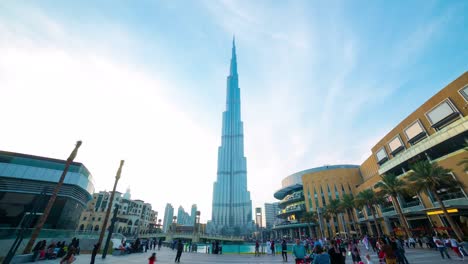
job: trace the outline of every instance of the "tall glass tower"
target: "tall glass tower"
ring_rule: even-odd
[[[247,180],[246,159],[244,156],[243,122],[241,121],[240,90],[238,84],[237,61],[236,54],[235,41],[233,38],[232,56],[230,66],[230,73],[227,79],[226,111],[223,112],[222,119],[222,136],[221,145],[218,149],[218,163],[217,178],[213,188],[212,220],[211,223],[213,232],[225,234],[243,234],[249,232],[252,224],[252,203],[250,197],[250,193],[247,189]]]

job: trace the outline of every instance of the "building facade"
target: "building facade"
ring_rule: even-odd
[[[250,193],[247,189],[247,176],[246,159],[244,155],[244,147],[243,124],[241,117],[240,89],[238,83],[237,62],[235,44],[233,40],[231,64],[230,65],[230,73],[227,79],[227,88],[226,111],[223,112],[222,133],[221,145],[218,150],[218,160],[217,179],[213,187],[212,219],[211,219],[209,232],[217,234],[248,234],[252,229],[252,203],[250,197]]]
[[[301,200],[294,200],[297,205],[304,203],[303,212],[312,212],[319,213],[334,199],[342,200],[344,193],[354,197],[363,190],[370,189],[377,191],[375,184],[381,180],[381,175],[393,173],[403,180],[412,172],[412,165],[419,161],[429,161],[450,170],[453,177],[465,186],[454,190],[443,186],[437,192],[446,206],[452,211],[451,215],[464,234],[468,236],[468,200],[467,196],[468,176],[460,162],[468,157],[468,152],[464,149],[468,134],[468,72],[466,72],[433,96],[397,125],[372,147],[372,154],[360,165],[338,165],[315,168],[294,174],[300,175],[300,179],[296,178],[291,184],[283,184],[283,188],[274,194],[286,212],[291,212],[290,207],[294,205],[287,201],[286,197],[301,189],[303,195]],[[340,232],[377,235],[378,231],[382,233],[401,233],[402,227],[394,206],[394,201],[386,197],[376,208],[375,220],[369,208],[355,208],[341,212],[336,216],[318,221],[307,235],[317,228],[323,230],[325,236],[332,236]],[[451,230],[446,218],[440,213],[440,207],[430,190],[416,194],[405,194],[397,197],[409,226],[413,234],[430,234],[435,231]],[[279,215],[288,221],[273,228],[279,230],[284,229],[287,224],[296,224],[290,220],[291,213]],[[291,176],[288,176],[285,180],[291,181]],[[299,235],[300,231],[293,233]],[[296,212],[294,218],[298,217]]]
[[[168,232],[170,229],[171,225],[173,221],[174,213],[174,209],[172,205],[168,203],[169,204],[166,204],[164,216],[163,225],[163,232]]]
[[[48,201],[63,171],[66,161],[62,160],[4,151],[0,151],[0,226],[5,227],[17,227],[22,220],[26,213],[31,212],[34,207],[38,208],[37,212],[43,212]],[[92,197],[94,190],[94,182],[92,176],[86,167],[82,164],[78,162],[73,162],[70,167],[59,193],[46,222],[43,228],[56,229],[74,229],[77,227],[80,215]],[[32,225],[36,223],[38,219],[34,219]]]
[[[263,226],[267,229],[271,229],[275,224],[278,224],[282,222],[281,218],[278,218],[277,216],[280,210],[278,201],[274,203],[265,203],[264,206],[263,210],[264,220]]]
[[[116,192],[112,203],[113,207],[118,206],[117,220],[113,231],[128,236],[137,236],[139,235],[157,232],[157,221],[158,213],[152,209],[152,205],[141,200],[136,200],[126,199],[130,196],[128,191],[123,196],[120,192]],[[81,215],[80,222],[77,230],[85,232],[98,232],[103,228],[105,215],[110,204],[110,200],[111,192],[102,191],[93,195],[93,200],[89,203],[87,208]],[[107,227],[111,224],[109,219]]]

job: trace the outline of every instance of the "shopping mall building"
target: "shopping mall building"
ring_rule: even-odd
[[[13,228],[17,227],[27,213],[28,214],[37,206],[37,212],[42,213],[48,200],[62,173],[67,161],[4,151],[0,151],[0,228]],[[74,230],[77,226],[82,212],[86,207],[87,203],[91,200],[94,192],[94,184],[92,176],[86,167],[82,164],[77,162],[73,162],[70,167],[65,179],[64,184],[60,190],[47,220],[44,226],[47,229],[65,229]],[[38,215],[31,225],[31,228],[38,219]]]
[[[464,233],[468,236],[468,200],[467,196],[468,176],[463,166],[457,164],[463,159],[468,157],[468,152],[464,149],[465,141],[468,137],[468,72],[466,72],[441,90],[404,119],[371,148],[372,153],[361,165],[335,165],[309,169],[290,175],[283,180],[281,189],[274,193],[274,197],[279,200],[281,210],[277,216],[285,220],[273,228],[277,236],[286,237],[310,236],[307,226],[301,219],[305,212],[316,212],[320,215],[323,207],[327,206],[332,199],[341,199],[344,193],[355,196],[363,190],[371,188],[381,179],[380,175],[391,173],[405,177],[411,171],[410,166],[418,161],[428,160],[452,171],[451,175],[466,186],[449,192],[447,188],[441,188],[437,192]],[[368,209],[355,208],[347,212],[339,214],[338,219],[323,220],[318,223],[327,236],[332,236],[338,232],[370,234],[377,234],[376,228],[385,233],[399,232],[401,225],[390,198],[377,207],[376,222]],[[402,195],[398,197],[404,214],[413,233],[419,234],[430,233],[434,230],[442,230],[450,228],[431,192],[428,191],[417,195]]]

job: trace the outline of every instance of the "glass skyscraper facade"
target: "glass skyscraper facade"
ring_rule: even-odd
[[[16,227],[21,221],[24,215],[32,210],[36,199],[43,197],[38,212],[42,212],[62,173],[65,166],[66,161],[11,152],[0,151],[0,227]],[[94,183],[91,174],[83,164],[73,161],[65,178],[64,184],[61,188],[47,220],[45,224],[45,228],[59,229],[74,229],[76,228],[82,212],[86,207],[94,192]],[[45,195],[41,196],[44,191]]]
[[[210,232],[224,234],[247,233],[252,225],[252,204],[249,191],[247,189],[247,178],[246,159],[244,156],[244,147],[243,124],[241,117],[240,89],[238,83],[237,63],[235,43],[233,39],[232,56],[230,66],[230,73],[227,79],[227,88],[226,111],[223,112],[222,121],[222,136],[221,145],[218,150],[218,162],[217,179],[214,184],[213,191],[212,218],[210,225]]]

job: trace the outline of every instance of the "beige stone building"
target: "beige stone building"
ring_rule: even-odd
[[[115,223],[114,232],[129,236],[137,236],[140,234],[146,234],[158,231],[157,221],[158,213],[152,209],[151,204],[145,202],[141,200],[132,200],[130,196],[129,189],[123,196],[119,191],[115,193],[113,204],[119,206],[116,224]],[[81,215],[80,221],[77,230],[85,232],[97,232],[102,229],[105,216],[109,203],[111,192],[100,191],[102,192],[93,194],[93,199],[89,202],[86,210]],[[110,226],[110,219],[107,225],[107,227]],[[110,217],[112,217],[112,212]]]

